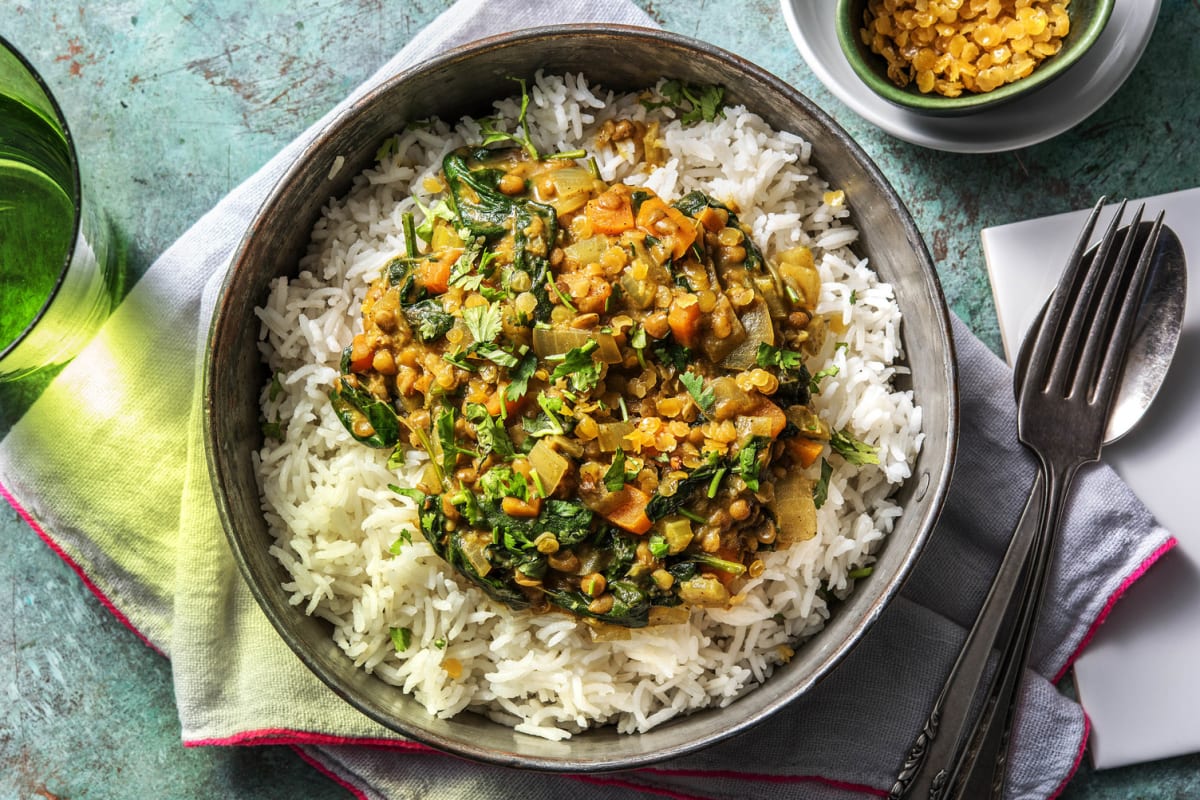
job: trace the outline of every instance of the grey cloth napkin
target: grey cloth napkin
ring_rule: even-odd
[[[189,744],[289,743],[361,798],[472,798],[498,796],[628,798],[642,793],[679,798],[844,798],[885,794],[977,610],[1033,480],[1034,461],[1016,442],[1010,373],[956,320],[955,332],[961,360],[962,430],[959,462],[944,515],[906,588],[850,656],[808,696],[740,737],[694,755],[635,772],[594,776],[554,776],[471,764],[414,746],[372,723],[329,691],[300,665],[268,625],[237,573],[216,521],[198,436],[198,370],[215,291],[251,215],[290,161],[325,123],[326,116],[220,203],[157,260],[88,349],[60,375],[0,446],[0,482],[9,498],[87,578],[97,594],[152,646],[171,658],[184,741]],[[1037,670],[1028,674],[1015,741],[1013,798],[1048,798],[1065,783],[1081,756],[1087,728],[1082,710],[1051,685],[1126,582],[1173,541],[1110,470],[1099,466],[1083,474],[1067,517],[1060,556],[1035,646]],[[626,0],[547,4],[507,0],[463,0],[436,20],[345,102],[400,70],[456,44],[503,31],[568,20],[654,24]],[[282,666],[276,682],[256,680],[263,660]],[[145,419],[190,419],[193,425],[143,426]],[[132,424],[140,428],[135,442],[127,435]]]

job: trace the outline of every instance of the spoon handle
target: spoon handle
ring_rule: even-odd
[[[966,750],[973,720],[977,713],[977,699],[985,692],[990,695],[996,675],[985,685],[989,664],[995,651],[1007,649],[1001,635],[1012,630],[1012,624],[1004,625],[1016,614],[1021,594],[1018,589],[1026,584],[1030,555],[1038,530],[1039,514],[1044,494],[1044,483],[1039,471],[1024,510],[982,607],[950,673],[888,796],[890,800],[905,798],[936,800],[948,796],[956,780],[961,754]]]

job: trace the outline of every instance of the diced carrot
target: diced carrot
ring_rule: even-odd
[[[631,533],[643,534],[650,530],[653,524],[646,514],[646,509],[651,497],[635,486],[626,483],[622,488],[607,497],[603,516],[611,523]]]
[[[615,187],[588,202],[585,209],[585,215],[594,234],[618,235],[634,227],[634,217],[630,198],[628,192],[614,191]]]
[[[371,368],[374,357],[374,352],[369,346],[365,334],[358,334],[354,336],[351,347],[350,368],[352,372],[361,373]]]
[[[670,238],[672,242],[672,254],[675,259],[683,257],[696,239],[697,233],[697,222],[657,197],[650,197],[643,201],[636,216],[636,226],[659,239]]]
[[[799,463],[802,468],[808,468],[820,457],[824,450],[824,441],[800,436],[796,436],[787,440],[789,450]]]
[[[431,293],[440,294],[448,291],[451,268],[462,254],[462,248],[448,248],[443,250],[436,256],[420,261],[417,277],[419,283]]]
[[[543,498],[535,497],[527,501],[511,496],[505,496],[501,502],[501,509],[506,515],[516,518],[535,518],[540,514]]]
[[[698,302],[685,296],[677,299],[671,304],[667,319],[668,325],[676,342],[688,348],[694,348],[699,344],[701,323],[703,318]]]
[[[753,405],[743,412],[743,416],[766,418],[770,423],[769,433],[771,437],[776,437],[783,431],[787,423],[787,417],[781,408],[767,397],[760,395]]]
[[[517,413],[524,401],[524,396],[514,399],[510,399],[505,396],[508,384],[500,383],[497,388],[486,400],[485,407],[490,416],[497,417],[501,415],[501,403],[504,403],[504,416],[508,417]]]

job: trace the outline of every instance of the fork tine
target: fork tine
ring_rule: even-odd
[[[1115,331],[1114,323],[1119,311],[1125,307],[1124,296],[1131,286],[1131,279],[1138,263],[1133,256],[1133,247],[1138,235],[1144,208],[1142,204],[1125,228],[1126,232],[1117,255],[1106,268],[1102,286],[1097,286],[1098,296],[1092,304],[1094,308],[1085,330],[1080,333],[1087,337],[1080,342],[1081,351],[1070,382],[1070,395],[1091,398],[1099,375]]]
[[[1107,275],[1111,273],[1113,263],[1110,256],[1127,203],[1123,199],[1106,229],[1099,245],[1091,260],[1076,279],[1069,297],[1071,304],[1064,312],[1065,316],[1059,327],[1055,350],[1048,367],[1049,371],[1045,385],[1047,391],[1061,395],[1075,379],[1081,338],[1087,334],[1090,321],[1094,318],[1097,304],[1103,295],[1096,290],[1107,282]]]
[[[1093,402],[1107,404],[1116,390],[1125,360],[1125,352],[1129,344],[1138,312],[1138,299],[1144,289],[1149,273],[1149,268],[1161,234],[1164,213],[1160,211],[1151,227],[1146,240],[1140,251],[1132,276],[1120,301],[1119,315],[1108,339],[1102,365],[1092,396]],[[1138,227],[1130,227],[1126,240],[1131,241],[1136,239],[1139,231]]]
[[[1055,291],[1037,332],[1028,361],[1031,370],[1041,370],[1038,374],[1028,373],[1022,387],[1022,392],[1039,392],[1044,389],[1050,375],[1051,354],[1057,346],[1062,320],[1072,300],[1082,263],[1096,223],[1107,198],[1102,196],[1094,207],[1078,237],[1059,283],[1059,289]]]

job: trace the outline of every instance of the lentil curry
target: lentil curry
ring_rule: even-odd
[[[467,148],[446,155],[440,179],[423,187],[437,195],[420,229],[406,216],[407,251],[389,262],[362,302],[363,330],[346,350],[331,403],[355,439],[402,453],[417,446],[431,456],[418,489],[393,488],[418,504],[421,532],[440,556],[498,600],[514,608],[560,609],[582,616],[599,631],[684,620],[689,606],[727,606],[745,580],[764,570],[760,554],[814,536],[822,485],[805,476],[831,443],[872,462],[872,449],[829,430],[808,405],[818,382],[805,366],[830,324],[814,312],[821,283],[809,249],[800,247],[768,262],[730,206],[696,191],[670,203],[641,187],[604,183],[580,152],[539,158],[526,139],[525,147]],[[631,140],[648,161],[654,158],[654,129],[626,120],[605,125],[600,139]]]

